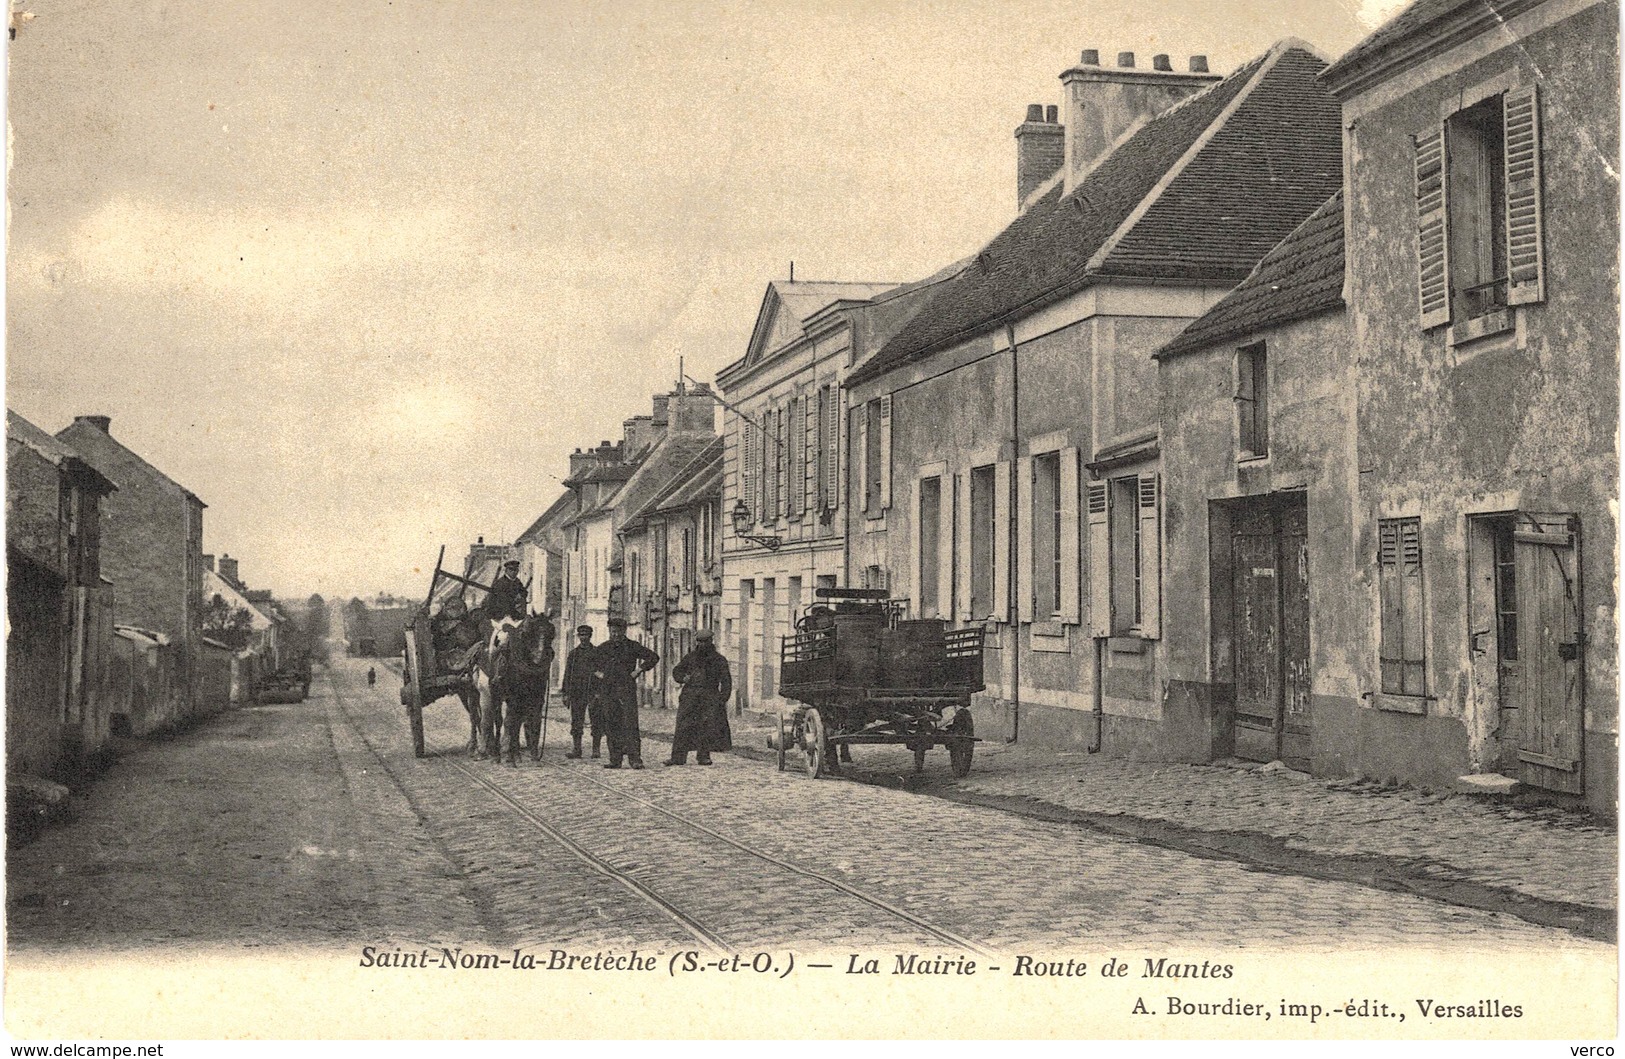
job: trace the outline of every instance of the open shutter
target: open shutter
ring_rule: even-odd
[[[860,490],[853,502],[860,503],[866,515],[877,515],[878,511],[874,503],[869,478],[869,450],[868,409],[866,405],[857,408],[856,423],[856,444],[852,451],[856,454],[860,467],[855,471],[856,479],[860,484]]]
[[[1138,478],[1138,514],[1140,530],[1140,614],[1139,629],[1142,636],[1153,639],[1160,638],[1161,575],[1160,539],[1159,475],[1145,474]]]
[[[737,447],[741,466],[740,477],[741,488],[739,496],[751,511],[753,516],[757,508],[756,471],[755,465],[759,450],[758,433],[748,418],[741,415]]]
[[[805,472],[805,426],[804,399],[798,396],[792,398],[789,405],[789,417],[787,429],[789,445],[788,468],[788,513],[791,517],[799,519],[806,511]]]
[[[892,399],[891,395],[885,395],[880,398],[880,429],[879,452],[880,500],[879,505],[882,510],[890,508],[892,499],[891,485],[892,479]]]
[[[1544,300],[1543,222],[1541,136],[1538,85],[1507,91],[1504,101],[1505,191],[1509,305],[1534,303]]]
[[[938,537],[937,580],[938,616],[948,620],[953,618],[953,587],[955,567],[955,501],[958,485],[958,476],[946,472],[941,478],[938,505]]]
[[[1106,637],[1112,634],[1111,607],[1110,542],[1108,512],[1108,487],[1105,481],[1094,481],[1087,484],[1087,509],[1090,605],[1089,620],[1092,636]]]
[[[774,507],[776,518],[783,519],[788,515],[789,503],[790,468],[788,437],[788,408],[780,408],[775,414],[774,422],[775,452],[775,502]]]
[[[1033,539],[1033,461],[1031,457],[1023,457],[1016,462],[1017,495],[1015,499],[1017,514],[1017,543],[1018,551],[1017,590],[1018,618],[1023,622],[1031,622],[1034,616]]]
[[[955,477],[954,545],[955,549],[954,575],[956,587],[956,616],[961,623],[973,620],[971,609],[972,582],[971,547],[972,532],[970,518],[971,468],[967,468]]]
[[[995,465],[994,496],[994,523],[993,546],[994,560],[991,614],[997,621],[1006,622],[1010,620],[1009,606],[1010,596],[1010,553],[1009,549],[1011,520],[1011,463],[1000,462]]]
[[[1420,313],[1420,325],[1425,329],[1449,323],[1450,305],[1447,217],[1446,146],[1443,124],[1415,136],[1415,163]]]
[[[1074,447],[1061,449],[1059,481],[1061,526],[1059,546],[1060,560],[1060,612],[1062,622],[1077,625],[1081,619],[1080,519],[1079,501],[1080,497],[1079,450]]]
[[[832,384],[828,389],[828,397],[825,404],[827,421],[825,432],[825,439],[827,450],[825,458],[824,507],[832,510],[838,506],[840,434],[841,413],[841,390]]]
[[[912,605],[911,610],[914,617],[919,618],[929,617],[921,609],[923,594],[922,587],[923,557],[921,551],[921,536],[923,490],[920,479],[914,478],[912,485],[913,494],[910,515],[909,552],[911,590],[910,594]]]

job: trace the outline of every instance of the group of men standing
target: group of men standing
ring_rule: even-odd
[[[568,654],[561,689],[571,715],[572,749],[566,757],[583,757],[583,738],[590,724],[593,758],[600,758],[602,741],[607,737],[609,756],[604,768],[619,769],[625,760],[633,769],[643,769],[637,690],[637,678],[658,664],[659,654],[626,636],[627,623],[621,617],[611,617],[608,640],[598,645],[592,644],[593,628],[584,624],[577,629],[578,644]],[[673,669],[673,679],[682,684],[673,749],[667,765],[683,765],[692,751],[700,765],[711,765],[710,752],[732,749],[726,710],[733,683],[726,660],[716,650],[710,629],[696,633],[696,646]]]

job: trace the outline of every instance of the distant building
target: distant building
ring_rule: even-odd
[[[115,623],[161,634],[178,651],[171,701],[153,706],[150,717],[156,725],[180,720],[197,712],[202,703],[191,679],[201,658],[202,552],[203,503],[197,496],[110,436],[110,420],[103,416],[79,416],[55,437],[82,455],[86,462],[119,486],[106,503],[102,545],[102,569],[116,584]]]
[[[6,778],[69,773],[103,749],[110,734],[110,705],[105,663],[112,635],[112,587],[102,575],[100,511],[116,485],[65,444],[7,410],[7,555]]]

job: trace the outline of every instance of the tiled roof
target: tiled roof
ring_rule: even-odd
[[[574,494],[567,489],[516,539],[516,543],[523,543],[537,538],[551,524],[563,525],[565,516],[575,499]]]
[[[1391,51],[1405,52],[1404,42],[1411,41],[1424,48],[1449,43],[1450,38],[1473,36],[1493,27],[1502,25],[1509,19],[1544,0],[1416,0],[1336,60],[1322,75],[1323,82],[1341,87],[1374,68],[1383,67]]]
[[[1029,314],[1100,279],[1168,280],[1233,284],[1337,187],[1341,177],[1339,108],[1316,79],[1325,64],[1302,45],[1288,41],[1155,118],[1118,145],[1067,195],[1059,182],[998,235],[956,279],[941,286],[930,303],[847,382],[854,385]]]
[[[1342,306],[1344,275],[1344,229],[1343,196],[1340,190],[1264,257],[1244,281],[1164,347],[1157,356],[1166,358],[1256,333],[1263,328],[1300,319]]]
[[[682,508],[713,495],[720,496],[723,448],[722,438],[716,438],[671,478],[664,489],[653,495],[625,524],[625,528],[631,528],[641,523],[655,512]]]
[[[712,433],[667,433],[654,447],[637,472],[617,494],[613,503],[614,526],[623,527],[654,498],[698,456],[716,440]]]

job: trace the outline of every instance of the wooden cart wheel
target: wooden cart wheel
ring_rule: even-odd
[[[807,710],[804,720],[802,745],[805,752],[807,774],[812,778],[818,778],[824,773],[827,749],[825,726],[819,708],[813,707]]]
[[[956,740],[948,745],[951,770],[955,778],[964,778],[970,772],[974,750],[974,743],[968,738]],[[974,727],[972,716],[968,710],[960,710],[949,730],[958,735],[969,737],[973,735]]]
[[[425,757],[425,742],[423,713],[424,707],[419,686],[415,681],[409,685],[411,699],[408,708],[414,756],[420,758]]]
[[[786,771],[787,763],[787,748],[790,735],[790,727],[787,717],[781,713],[779,717],[779,727],[777,744],[777,767],[780,772]]]

